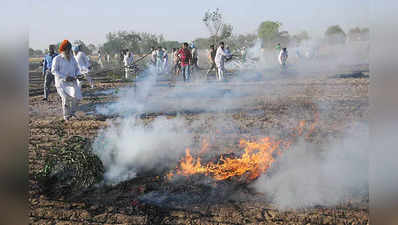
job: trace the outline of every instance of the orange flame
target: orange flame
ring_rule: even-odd
[[[281,155],[283,151],[288,149],[292,145],[292,140],[276,140],[270,137],[266,137],[256,141],[250,141],[243,139],[240,140],[240,147],[243,148],[244,152],[240,157],[229,157],[225,158],[221,156],[217,163],[211,162],[202,165],[200,156],[194,158],[191,154],[190,149],[186,149],[185,157],[181,159],[179,165],[176,169],[176,174],[186,176],[190,176],[196,174],[203,174],[211,177],[216,180],[225,180],[234,177],[239,177],[243,176],[250,180],[254,180],[267,171],[275,160],[274,156]],[[306,123],[306,120],[299,121],[298,127],[293,128],[290,134],[291,137],[299,136],[303,135]],[[315,118],[312,124],[310,124],[306,137],[307,139],[315,129],[319,116],[316,112]],[[206,139],[204,140],[199,155],[207,151],[209,145]],[[167,176],[168,180],[172,178],[174,175],[171,171]]]

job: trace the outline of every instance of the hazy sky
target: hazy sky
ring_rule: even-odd
[[[206,37],[210,34],[201,20],[206,10],[220,8],[224,15],[225,22],[233,25],[235,34],[242,33],[255,32],[260,23],[267,20],[279,21],[283,23],[282,29],[294,34],[302,30],[307,30],[311,36],[321,36],[328,26],[339,24],[346,30],[354,26],[369,27],[369,12],[370,0],[286,0],[282,1],[256,0],[210,0],[188,1],[174,0],[168,1],[152,0],[78,0],[61,1],[57,0],[42,0],[31,2],[29,43],[30,47],[42,49],[46,48],[49,43],[55,43],[64,39],[75,40],[79,39],[87,43],[99,44],[105,42],[105,33],[123,30],[163,34],[167,40],[190,41],[198,37]]]

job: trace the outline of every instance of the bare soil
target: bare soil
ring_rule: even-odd
[[[62,121],[60,99],[55,92],[51,93],[48,102],[41,101],[42,96],[31,96],[29,104],[30,119],[29,124],[29,190],[30,224],[37,224],[369,224],[369,212],[368,201],[366,197],[353,201],[349,201],[334,208],[319,206],[307,209],[284,211],[280,211],[273,206],[264,194],[258,193],[248,184],[233,180],[219,182],[209,181],[209,186],[195,181],[205,179],[201,177],[184,178],[172,183],[166,179],[167,170],[157,171],[144,171],[135,178],[112,187],[108,186],[96,187],[66,196],[60,196],[43,193],[33,175],[43,167],[43,160],[50,149],[59,148],[67,138],[73,135],[80,135],[94,140],[99,129],[105,128],[114,117],[95,114],[95,105],[115,101],[116,97],[112,94],[97,92],[132,85],[124,82],[97,83],[94,90],[84,88],[85,96],[81,103],[77,119],[66,122]],[[242,137],[264,136],[272,134],[282,138],[301,120],[314,121],[314,113],[319,113],[320,117],[316,129],[310,137],[310,142],[316,144],[326,143],[332,138],[338,138],[344,135],[344,130],[355,122],[367,123],[369,110],[368,97],[369,77],[352,78],[348,76],[341,78],[318,74],[314,76],[286,77],[263,81],[219,84],[228,88],[231,85],[260,89],[255,96],[238,96],[241,107],[221,112],[194,112],[190,111],[178,113],[192,123],[201,119],[200,129],[192,130],[198,138],[207,136],[210,140],[208,160],[217,155],[238,149],[238,140]],[[141,118],[149,123],[158,116],[166,116],[170,118],[177,116],[177,112],[144,113]],[[220,118],[229,118],[220,132],[212,126],[212,122]],[[156,87],[165,92],[170,89],[165,81],[159,81]]]

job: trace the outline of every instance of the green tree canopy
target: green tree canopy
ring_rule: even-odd
[[[331,44],[344,44],[346,40],[346,34],[342,28],[338,25],[333,25],[335,26],[331,26],[326,30],[325,35],[325,37],[328,43]]]
[[[287,35],[279,31],[280,28],[282,24],[279,22],[269,21],[265,21],[260,24],[260,25],[258,29],[258,37],[262,40],[263,44],[263,47],[272,48],[278,41],[279,43],[282,36],[283,36],[287,37],[285,36]]]

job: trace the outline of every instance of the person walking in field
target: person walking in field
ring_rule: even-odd
[[[74,55],[74,57],[78,65],[80,71],[79,74],[84,75],[84,76],[87,80],[88,81],[91,88],[94,88],[94,85],[92,79],[88,74],[90,72],[90,68],[91,68],[89,60],[86,54],[81,50],[81,46],[79,45],[77,45],[72,48]],[[80,89],[82,86],[82,82],[81,80],[77,80],[77,83]]]
[[[130,67],[133,63],[133,53],[131,51],[127,50],[125,52],[123,63],[124,61],[125,73],[125,79],[128,80],[130,79],[132,74],[131,75],[131,71]]]
[[[189,49],[188,48],[188,43],[184,42],[182,47],[178,52],[179,59],[181,63],[181,69],[184,80],[184,82],[190,80],[190,66],[192,62],[192,55]]]
[[[162,48],[162,47],[159,46],[156,52],[156,70],[158,74],[162,73],[163,71],[164,56],[164,52]]]
[[[167,73],[169,72],[169,68],[168,55],[167,50],[165,47],[163,50],[164,54],[163,61],[163,71]]]
[[[198,51],[194,44],[192,42],[191,46],[192,58],[192,63],[191,74],[192,74],[194,70],[200,70],[199,66],[198,65]]]
[[[61,44],[59,49],[60,54],[53,59],[52,67],[51,71],[54,75],[55,80],[55,84],[57,91],[61,98],[62,102],[63,117],[66,122],[73,116],[75,116],[76,108],[78,103],[82,98],[81,91],[77,83],[77,76],[79,75],[80,71],[78,64],[73,56],[71,51],[72,45],[68,40],[64,40]]]
[[[54,76],[51,71],[51,70],[53,59],[59,54],[55,53],[55,46],[53,45],[49,45],[49,53],[44,56],[43,69],[42,74],[44,77],[44,96],[43,100],[47,101],[50,90],[50,86],[51,84],[54,80]]]
[[[156,67],[157,53],[156,49],[152,47],[151,50],[152,51],[151,56],[151,63],[154,64],[152,65]]]
[[[284,67],[286,66],[287,58],[288,60],[288,53],[286,48],[282,48],[282,50],[280,51],[278,59],[281,66]]]
[[[228,53],[224,51],[224,42],[220,42],[219,46],[216,53],[215,60],[216,65],[218,70],[218,80],[220,80],[220,81],[224,79],[224,75],[225,69],[224,67],[225,59],[230,57],[232,56]]]
[[[208,54],[208,59],[210,66],[210,67],[206,74],[206,79],[207,81],[207,77],[210,72],[214,69],[216,71],[216,75],[218,73],[217,68],[215,61],[216,51],[214,45],[210,45],[210,46]]]

